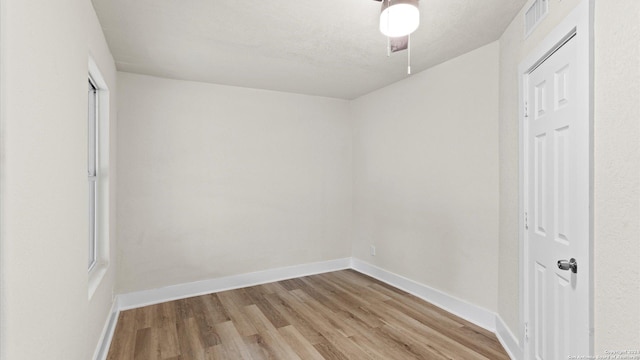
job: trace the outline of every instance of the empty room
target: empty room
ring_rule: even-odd
[[[640,0],[242,0],[0,0],[0,360],[425,359],[611,359],[640,360]]]

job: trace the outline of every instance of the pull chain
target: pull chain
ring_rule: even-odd
[[[408,52],[408,63],[407,74],[410,75],[411,75],[411,36],[409,33],[408,38],[407,50]]]
[[[390,23],[391,12],[390,7],[391,6],[390,1],[392,0],[387,0],[387,9],[388,13],[387,20],[387,29],[389,29]],[[390,57],[391,55],[391,40],[390,36],[387,36],[387,57]]]

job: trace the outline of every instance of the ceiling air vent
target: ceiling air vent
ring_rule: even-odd
[[[525,36],[531,34],[536,27],[548,12],[548,0],[534,0],[530,6],[525,13]]]

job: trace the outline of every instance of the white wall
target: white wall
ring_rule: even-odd
[[[34,0],[2,0],[0,4],[1,62],[0,79],[1,89],[0,140],[2,157],[0,182],[1,230],[0,234],[1,324],[2,347],[0,357],[7,360],[48,359],[86,360],[91,358],[111,305],[115,265],[110,268],[92,299],[88,301],[87,250],[88,217],[87,208],[87,92],[88,54],[92,53],[110,87],[115,91],[115,67],[89,0],[38,1]],[[111,120],[114,127],[115,115]]]
[[[351,146],[351,124],[348,117],[348,102],[341,100],[157,78],[126,73],[118,73],[119,109],[118,151],[119,163],[118,194],[119,266],[118,287],[121,293],[280,267],[346,257],[350,256],[352,163]]]
[[[354,125],[354,211],[353,256],[492,311],[497,311],[498,206],[498,42],[490,44],[353,101],[352,114]],[[370,245],[376,245],[376,257],[369,255]]]
[[[595,168],[594,180],[595,282],[595,340],[596,354],[604,354],[605,350],[640,349],[640,0],[618,0],[613,1],[595,1],[595,122],[594,126]]]
[[[595,1],[595,45],[594,74],[595,78],[594,151],[594,258],[595,346],[596,354],[602,355],[605,350],[637,349],[640,339],[640,272],[638,264],[640,256],[640,183],[639,127],[640,109],[640,30],[640,3],[636,0]],[[565,0],[561,2],[549,1],[549,14],[529,38],[523,36],[523,8],[500,38],[500,214],[499,297],[498,312],[516,337],[522,336],[519,321],[519,273],[512,270],[518,268],[518,91],[517,66],[579,2],[579,0]]]

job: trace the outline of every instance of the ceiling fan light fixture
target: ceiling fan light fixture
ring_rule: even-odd
[[[420,14],[418,4],[418,0],[383,0],[380,18],[380,31],[385,35],[389,37],[400,37],[408,35],[414,32],[418,27],[420,23]]]

